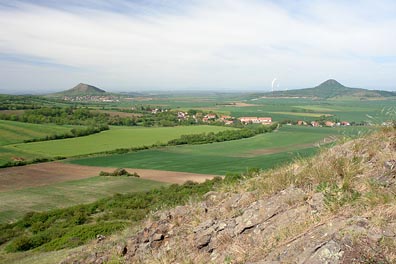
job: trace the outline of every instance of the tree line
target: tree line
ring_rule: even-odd
[[[34,142],[52,140],[62,139],[80,137],[98,133],[107,130],[109,130],[109,126],[104,124],[100,124],[97,126],[92,126],[80,128],[72,128],[69,132],[61,134],[48,135],[42,138],[36,138],[24,140],[24,143]]]
[[[252,137],[259,134],[270,132],[277,128],[277,124],[273,124],[269,126],[259,125],[254,125],[252,124],[240,129],[227,130],[216,133],[211,132],[207,133],[193,134],[187,135],[183,135],[179,138],[168,141],[168,145],[173,145],[194,144],[202,144],[235,140]]]

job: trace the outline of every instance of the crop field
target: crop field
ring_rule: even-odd
[[[116,193],[127,193],[145,191],[167,185],[167,183],[160,182],[132,177],[126,177],[122,176],[114,177],[109,176],[105,177],[101,176],[97,176],[84,179],[62,182],[49,185],[26,188],[23,189],[0,192],[0,223],[4,223],[12,221],[21,217],[26,213],[30,211],[41,211],[56,208],[60,208],[79,204],[92,202],[104,197],[108,197]]]
[[[261,98],[256,100],[247,100],[246,102],[250,104],[256,104],[256,106],[245,107],[229,106],[219,106],[219,110],[228,111],[234,116],[271,116],[276,121],[281,121],[285,119],[290,119],[295,120],[300,119],[308,121],[314,120],[323,115],[332,115],[342,121],[357,122],[362,122],[367,121],[379,124],[383,121],[389,119],[390,117],[385,109],[394,108],[396,103],[395,100],[361,101],[315,101],[307,99],[280,99]]]
[[[131,103],[134,104],[142,105],[161,106],[165,106],[174,109],[188,109],[215,106],[217,101],[223,101],[224,99],[222,96],[218,97],[218,96],[205,93],[205,94],[200,93],[193,95],[173,95],[161,96],[161,95],[151,98],[145,98],[145,100],[131,100],[127,102],[120,102],[117,106],[129,107]]]
[[[170,140],[180,137],[181,135],[208,132],[217,132],[232,128],[209,126],[187,126],[183,127],[164,127],[154,128],[132,127],[111,127],[111,129],[100,133],[82,137],[58,140],[46,141],[12,145],[7,147],[8,149],[26,152],[39,155],[52,157],[59,156],[69,157],[94,153],[112,150],[119,148],[125,148],[146,146],[158,143],[165,143]]]
[[[6,146],[0,146],[0,165],[3,165],[10,161],[25,160],[32,160],[36,158],[43,158],[46,156],[33,153],[26,152],[21,150],[9,148]]]
[[[330,114],[318,113],[312,113],[306,112],[308,113],[289,112],[269,112],[269,113],[271,116],[275,114],[275,115],[292,116],[308,117],[312,118],[316,118],[320,117],[324,115],[325,116],[331,116]]]
[[[23,216],[24,213],[31,211],[40,211],[83,203],[88,203],[118,193],[124,193],[144,191],[174,183],[181,184],[189,180],[197,182],[203,182],[207,179],[211,179],[217,175],[198,174],[182,172],[175,172],[137,169],[129,170],[127,172],[139,174],[140,178],[120,176],[115,177],[103,176],[98,176],[101,171],[112,172],[117,168],[103,167],[83,166],[58,162],[49,162],[16,167],[5,168],[0,170],[0,223],[11,221]]]
[[[283,127],[280,131],[240,140],[200,145],[194,145],[170,147],[166,147],[159,149],[154,149],[125,154],[69,160],[69,162],[76,164],[94,166],[124,167],[135,168],[146,168],[162,170],[191,172],[223,175],[229,172],[240,172],[253,167],[266,169],[291,160],[298,157],[310,155],[318,151],[317,144],[321,143],[323,144],[331,142],[337,137],[348,136],[352,134],[357,134],[359,131],[354,128],[325,128],[297,127],[291,126],[289,127]]]
[[[64,133],[69,132],[73,126],[62,126],[50,124],[35,124],[25,123],[13,121],[0,120],[0,146],[16,143],[22,142],[26,140],[37,138],[42,138],[48,135],[52,135]]]
[[[15,190],[20,190],[26,188],[44,186],[64,182],[84,179],[99,175],[101,171],[112,172],[118,168],[106,167],[84,166],[59,162],[45,162],[47,163],[29,164],[31,165],[4,168],[0,170],[0,192]],[[129,173],[137,173],[141,179],[146,179],[160,182],[181,184],[188,180],[191,180],[197,182],[203,182],[207,179],[210,179],[218,175],[199,174],[183,172],[162,171],[143,169],[129,169]]]
[[[169,107],[173,109],[178,108],[182,110],[195,109],[199,109],[205,111],[212,111],[237,117],[246,116],[271,116],[274,121],[281,121],[287,119],[295,120],[300,119],[310,121],[317,119],[323,115],[331,115],[341,121],[358,122],[370,121],[368,122],[379,123],[390,118],[388,117],[383,109],[394,107],[396,103],[394,99],[378,100],[345,100],[315,100],[303,98],[262,98],[253,94],[249,95],[235,94],[227,94],[229,95],[217,96],[213,95],[206,98],[202,97],[196,98],[190,97],[153,99],[152,101],[146,102],[149,105],[160,105]]]
[[[62,126],[51,124],[34,124],[12,121],[0,120],[0,164],[3,164],[9,161],[22,158],[23,159],[31,159],[38,158],[46,156],[42,154],[33,153],[19,149],[8,146],[7,145],[24,142],[22,141],[27,140],[58,134],[63,134],[69,132],[74,126]]]

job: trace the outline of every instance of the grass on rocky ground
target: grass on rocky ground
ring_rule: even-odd
[[[356,215],[367,217],[370,225],[380,228],[396,218],[396,128],[385,128],[378,132],[352,141],[348,141],[329,149],[325,149],[314,158],[296,160],[295,163],[273,170],[262,172],[258,170],[251,170],[244,174],[229,174],[222,183],[215,188],[218,192],[227,193],[244,193],[249,192],[255,195],[250,202],[259,199],[264,199],[292,186],[302,189],[309,198],[318,193],[322,194],[326,208],[325,212],[317,215],[312,215],[308,213],[298,221],[291,222],[287,227],[281,226],[263,241],[257,241],[257,249],[247,250],[244,245],[236,242],[231,245],[235,254],[226,259],[230,262],[236,260],[245,261],[286,244],[321,225],[331,222],[337,223],[337,217],[349,218]],[[362,251],[359,257],[374,261],[379,260],[389,263],[396,261],[395,246],[394,240],[385,237],[380,240],[374,251]],[[190,201],[190,206],[197,209],[189,215],[187,224],[192,228],[207,220],[209,216],[202,213],[195,201],[189,200],[183,202]],[[174,250],[165,255],[158,261],[153,254],[153,262],[158,263],[167,263],[173,259],[182,259],[182,245],[179,256],[172,256]],[[365,241],[365,237],[358,234],[352,234],[352,241],[354,246],[358,251]],[[243,212],[230,209],[229,211],[216,216],[220,219],[239,215]],[[132,234],[123,232],[114,237],[114,241],[125,240]],[[122,263],[120,259],[115,258],[113,263]],[[224,244],[228,244],[227,237],[224,237]],[[203,259],[198,254],[196,260]],[[290,204],[291,208],[295,204]]]
[[[337,209],[345,204],[356,201],[358,206],[374,206],[394,201],[395,197],[395,186],[388,186],[388,181],[394,176],[396,167],[396,133],[394,128],[385,128],[380,132],[339,145],[332,148],[323,150],[321,153],[312,158],[298,160],[294,163],[275,170],[270,170],[235,187],[250,190],[256,190],[263,195],[270,195],[286,188],[292,185],[308,191],[324,193],[329,208],[336,211]]]
[[[394,263],[396,259],[396,244],[395,239],[382,234],[382,228],[387,227],[396,220],[396,128],[384,128],[379,132],[354,140],[342,142],[338,145],[330,149],[324,149],[315,157],[297,160],[292,164],[276,169],[263,172],[253,170],[242,175],[238,174],[229,174],[226,178],[225,183],[218,188],[218,192],[230,195],[237,193],[243,194],[248,192],[255,195],[245,203],[250,204],[257,200],[269,198],[292,186],[303,190],[306,196],[304,201],[289,205],[291,210],[297,206],[302,206],[315,195],[319,194],[323,197],[324,211],[317,213],[303,210],[299,218],[289,222],[285,225],[272,226],[270,235],[261,238],[255,237],[255,248],[246,248],[242,240],[223,237],[224,243],[232,253],[226,260],[230,263],[242,263],[256,259],[261,259],[279,248],[283,247],[304,236],[321,228],[325,229],[333,225],[347,233],[340,234],[351,238],[352,253],[345,252],[345,256],[356,260],[360,263]],[[195,227],[210,219],[223,220],[237,217],[243,213],[240,208],[232,209],[226,211],[204,214],[197,205],[192,204],[191,208],[198,208],[184,219],[187,230],[189,226]],[[354,221],[355,217],[367,220],[368,230],[379,230],[381,237],[377,244],[370,244],[366,233],[355,229],[343,229],[342,225],[349,225],[344,221]],[[144,257],[156,263],[172,263],[172,261],[190,261],[179,255],[184,255],[191,257],[191,251],[176,255],[173,253],[186,251],[183,245],[187,242],[180,241],[180,247],[168,252],[163,253],[160,260],[156,260],[157,255]],[[194,261],[201,263],[208,259],[206,253],[197,251],[194,256]]]
[[[316,227],[340,215],[351,217],[358,215],[369,219],[370,225],[380,229],[396,218],[396,130],[392,128],[384,128],[380,132],[338,145],[330,149],[324,150],[313,158],[297,160],[294,164],[262,173],[258,176],[236,184],[223,186],[223,191],[241,192],[252,191],[261,197],[266,197],[274,194],[291,186],[301,188],[308,194],[322,193],[324,198],[324,204],[327,210],[324,214],[313,216],[307,216],[306,221],[290,223],[287,227],[277,231],[273,237],[268,237],[260,251],[269,252],[275,248]],[[363,246],[360,258],[364,259],[370,263],[375,263],[380,260],[384,263],[392,263],[396,262],[395,241],[384,236],[370,253]],[[366,241],[364,236],[353,234],[353,239],[354,250],[358,250]]]

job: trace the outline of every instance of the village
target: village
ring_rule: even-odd
[[[64,101],[75,102],[118,102],[120,101],[119,96],[107,95],[79,95],[77,96],[64,96],[63,99]]]
[[[232,125],[238,123],[245,124],[243,125],[250,124],[254,124],[271,125],[273,122],[272,117],[258,117],[246,116],[237,118],[232,116],[226,115],[218,115],[214,113],[205,114],[201,119],[203,123],[211,123],[220,122],[226,125]],[[309,122],[302,120],[293,121],[285,122],[286,125],[310,126],[315,127],[324,127],[348,126],[352,125],[347,121],[336,122],[332,121],[313,121]],[[188,113],[179,111],[177,114],[178,120],[180,121],[188,119],[190,117]],[[192,115],[192,118],[198,123],[200,119],[200,115]]]

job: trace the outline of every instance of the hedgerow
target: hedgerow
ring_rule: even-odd
[[[25,251],[34,249],[46,251],[56,250],[69,247],[73,247],[81,245],[94,238],[98,235],[107,235],[143,219],[151,212],[162,208],[171,207],[185,203],[192,197],[200,198],[204,194],[211,190],[222,182],[222,178],[215,178],[200,184],[192,182],[187,182],[182,185],[175,184],[146,192],[127,194],[117,194],[110,198],[102,199],[93,203],[61,209],[57,209],[45,212],[31,212],[25,215],[23,219],[11,224],[4,224],[0,225],[0,245],[7,243],[5,249],[9,252]]]

